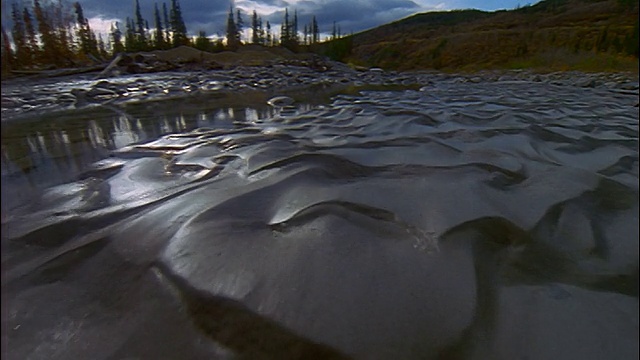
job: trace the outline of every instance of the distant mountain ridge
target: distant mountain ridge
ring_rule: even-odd
[[[615,70],[638,71],[638,0],[545,0],[535,4],[516,9],[491,12],[476,10],[460,10],[422,13],[385,25],[323,44],[320,51],[332,58],[357,65],[374,66],[390,69],[405,70],[414,69],[475,70],[491,68],[540,68],[554,70],[574,70],[597,71]]]

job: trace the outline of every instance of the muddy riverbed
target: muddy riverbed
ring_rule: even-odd
[[[402,359],[635,359],[638,355],[638,80],[629,75],[513,72],[464,75],[332,69],[321,73],[300,66],[191,73],[168,73],[101,79],[83,77],[11,81],[2,87],[2,353],[6,359],[212,359],[304,359],[311,358]]]

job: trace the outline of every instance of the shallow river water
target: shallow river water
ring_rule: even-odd
[[[365,90],[324,100],[310,99],[284,107],[270,106],[260,97],[244,104],[180,100],[44,114],[2,123],[2,353],[8,359],[232,359],[354,358],[371,359],[636,359],[638,355],[638,94],[630,92],[519,81],[467,83],[435,82],[405,90]]]

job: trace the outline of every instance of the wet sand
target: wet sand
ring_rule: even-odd
[[[156,123],[184,124],[109,146],[97,147],[65,178],[38,183],[32,195],[3,206],[2,239],[2,352],[7,359],[239,358],[260,359],[354,358],[359,359],[633,359],[638,358],[638,90],[575,86],[522,80],[462,82],[449,78],[421,83],[419,90],[369,91],[336,96],[326,103],[280,108],[262,107],[217,118],[218,111],[203,111],[192,116],[205,122],[198,123],[175,109]],[[3,148],[3,197],[10,177],[29,176],[17,159]],[[134,128],[146,120],[125,110],[123,115]]]

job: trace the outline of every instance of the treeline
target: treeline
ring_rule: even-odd
[[[291,16],[287,7],[279,31],[274,31],[269,21],[264,22],[254,9],[250,19],[249,27],[245,28],[244,16],[240,10],[230,7],[224,39],[211,40],[204,31],[199,31],[196,38],[189,38],[183,18],[179,0],[172,0],[154,5],[152,25],[142,15],[139,1],[135,0],[133,17],[127,17],[123,25],[118,22],[113,23],[106,39],[92,29],[79,1],[69,5],[61,0],[33,0],[32,3],[14,1],[11,6],[11,16],[14,24],[10,31],[12,42],[4,27],[2,27],[2,71],[54,67],[72,67],[103,62],[122,52],[129,52],[163,50],[185,45],[212,52],[237,49],[240,45],[249,43],[267,46],[281,46],[297,51],[302,46],[309,46],[320,42],[320,30],[315,16],[300,28],[297,11]],[[341,38],[340,27],[334,22],[332,33],[326,40]],[[244,33],[250,34],[246,39]]]
[[[162,16],[156,3],[154,11],[154,30],[150,28],[148,21],[142,17],[138,0],[135,1],[135,11],[134,18],[126,18],[124,33],[118,21],[113,24],[107,40],[92,30],[80,3],[75,1],[70,7],[61,0],[55,1],[33,0],[32,5],[20,5],[15,1],[11,6],[11,16],[14,24],[11,30],[12,45],[6,30],[2,26],[2,67],[3,73],[9,70],[14,70],[49,67],[70,67],[102,62],[123,51],[144,51],[158,49],[166,49],[190,43],[178,0],[171,0],[169,7],[162,2]]]
[[[250,37],[246,41],[243,37],[245,26],[243,15],[240,9],[233,10],[233,6],[230,6],[227,22],[225,39],[227,48],[232,50],[238,48],[240,45],[249,43],[267,46],[282,46],[295,51],[302,45],[311,45],[320,42],[320,30],[315,16],[313,16],[311,22],[303,25],[302,31],[300,31],[298,19],[297,10],[294,10],[294,15],[290,17],[288,8],[285,8],[284,18],[281,24],[279,34],[273,30],[269,21],[263,22],[262,18],[254,10],[251,16],[250,33]],[[205,33],[201,31],[195,41],[195,47],[202,50],[215,50],[223,46],[221,38],[216,44],[207,43],[208,38]],[[333,37],[337,37],[335,30],[335,22]]]
[[[254,10],[251,15],[249,28],[245,28],[245,19],[241,10],[230,6],[227,19],[225,38],[213,42],[204,31],[200,31],[194,41],[193,46],[200,50],[214,52],[224,50],[235,50],[240,46],[246,44],[252,44],[266,46],[281,46],[294,51],[300,51],[301,47],[314,45],[321,42],[321,34],[316,17],[312,16],[311,21],[300,28],[297,11],[295,9],[292,17],[289,13],[289,9],[285,7],[284,16],[278,32],[273,29],[269,21],[264,21]],[[334,21],[332,34],[323,40],[328,41],[342,37],[339,26]],[[245,36],[245,29],[249,35]]]
[[[178,0],[171,0],[169,10],[166,2],[162,2],[162,11],[161,13],[157,3],[154,4],[154,28],[151,29],[147,20],[142,17],[138,0],[136,0],[134,18],[126,18],[125,23],[124,42],[122,31],[118,22],[114,23],[111,28],[110,35],[112,54],[114,55],[124,51],[129,52],[158,50],[162,50],[185,45],[190,45],[192,41],[188,38],[186,25],[182,17],[182,11]]]
[[[63,1],[42,3],[38,0],[34,0],[32,6],[20,7],[15,1],[11,7],[11,13],[13,24],[11,31],[14,46],[12,47],[5,28],[2,26],[2,61],[3,69],[7,66],[14,68],[26,68],[37,65],[70,66],[80,58],[99,54],[102,49],[105,53],[104,40],[96,37],[89,27],[88,22],[83,16],[82,8],[78,2],[73,5],[76,13],[77,24],[71,12],[64,8]],[[90,46],[96,50],[91,53],[83,53]]]

